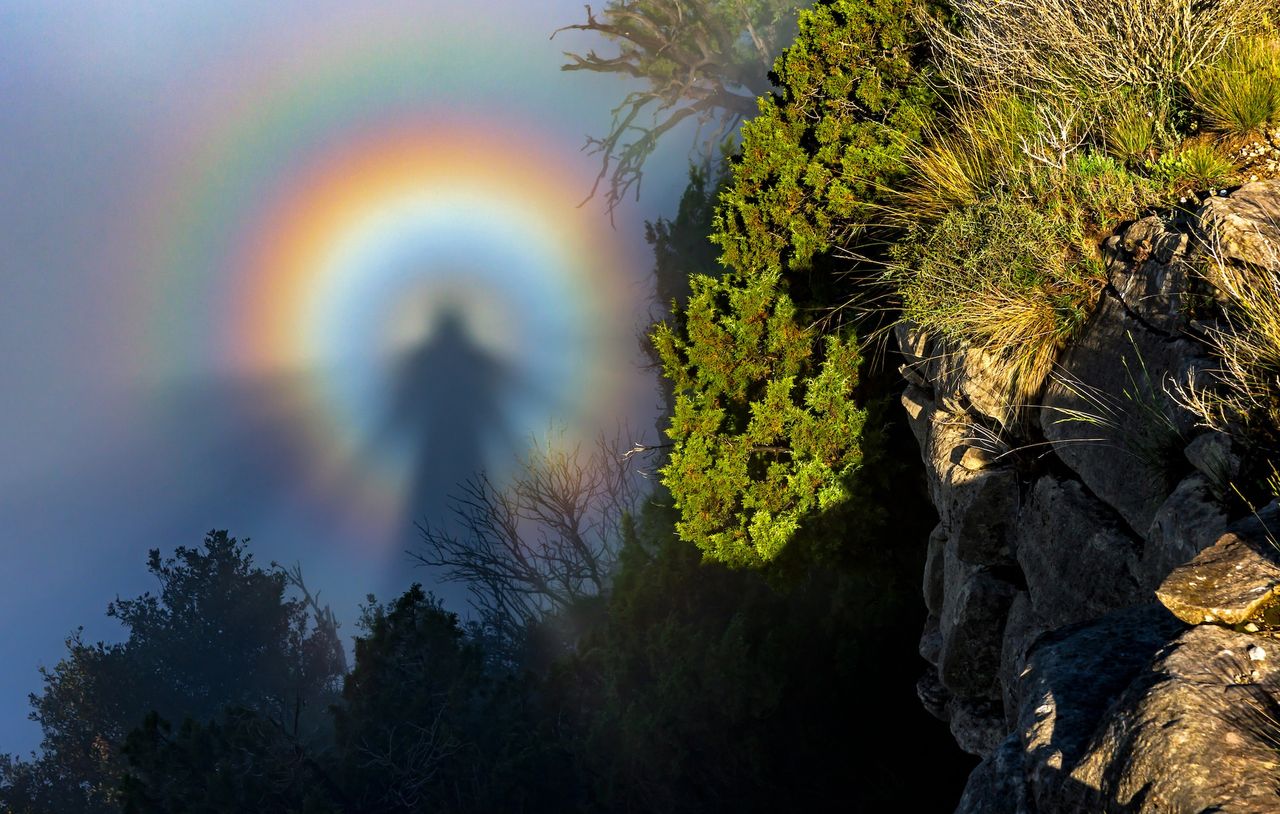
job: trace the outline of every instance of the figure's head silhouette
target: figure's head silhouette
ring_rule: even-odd
[[[469,342],[470,338],[466,323],[465,315],[456,307],[452,305],[446,305],[433,315],[428,315],[428,322],[434,317],[435,324],[432,330],[428,333],[427,342]]]

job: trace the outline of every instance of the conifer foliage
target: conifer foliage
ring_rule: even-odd
[[[811,273],[814,257],[834,246],[848,246],[903,171],[903,152],[931,118],[932,93],[911,59],[917,37],[912,18],[914,0],[837,0],[800,13],[798,41],[774,64],[779,93],[760,99],[760,115],[746,124],[741,155],[734,159],[731,181],[721,195],[712,240],[721,247],[724,275],[695,277],[687,308],[652,334],[668,379],[674,383],[677,399],[669,435],[674,448],[662,477],[681,513],[677,532],[717,561],[754,567],[776,560],[810,515],[830,513],[846,501],[863,456],[860,439],[867,414],[854,397],[861,361],[857,338],[848,330],[817,330],[815,317],[832,299],[833,276]]]
[[[858,439],[866,414],[852,398],[860,359],[855,340],[831,336],[815,344],[798,321],[796,307],[782,287],[778,271],[749,277],[734,274],[718,279],[698,276],[681,331],[661,324],[654,335],[663,363],[679,394],[669,433],[676,444],[662,476],[683,516],[676,528],[683,539],[697,542],[712,558],[735,565],[759,565],[777,558],[808,512],[833,508],[847,497],[848,482],[862,459]]]

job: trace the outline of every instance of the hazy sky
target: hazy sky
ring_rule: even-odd
[[[433,399],[430,415],[468,415],[449,395],[483,392],[496,430],[477,433],[462,457],[500,458],[510,442],[561,418],[582,435],[623,415],[652,436],[653,384],[634,368],[637,323],[648,307],[648,256],[642,222],[676,207],[692,132],[665,148],[646,177],[644,200],[620,211],[614,231],[597,203],[575,209],[595,174],[595,159],[579,151],[586,133],[603,133],[625,86],[612,78],[559,72],[561,49],[586,49],[595,40],[573,31],[548,41],[553,28],[583,18],[579,0],[460,2],[189,2],[8,0],[0,10],[0,429],[0,749],[25,752],[39,741],[25,695],[39,688],[38,666],[57,663],[66,636],[82,624],[89,640],[119,635],[103,612],[110,599],[156,589],[144,566],[147,549],[197,544],[210,527],[253,538],[259,561],[301,562],[309,580],[348,622],[364,593],[380,589],[404,541],[405,495],[421,486],[424,458],[397,392]],[[511,374],[481,392],[450,365],[439,367],[453,385],[396,387],[402,359],[427,358],[444,313],[453,344]]]

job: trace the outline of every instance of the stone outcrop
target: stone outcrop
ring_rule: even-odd
[[[988,814],[1044,814],[1061,811],[1280,811],[1280,640],[1268,636],[1280,623],[1280,510],[1232,525],[1221,497],[1241,466],[1241,454],[1226,436],[1204,429],[1170,395],[1176,383],[1199,380],[1210,366],[1188,315],[1205,294],[1194,270],[1200,253],[1211,251],[1247,264],[1280,249],[1280,180],[1247,185],[1230,196],[1212,198],[1195,214],[1137,220],[1105,243],[1109,282],[1081,335],[1063,351],[1034,404],[1014,406],[990,359],[972,348],[950,348],[906,324],[897,328],[908,386],[902,400],[920,447],[940,523],[930,537],[923,589],[929,616],[919,650],[931,666],[917,686],[926,709],[948,721],[960,747],[981,757],[957,811]]]
[[[1273,627],[1280,598],[1280,564],[1273,540],[1264,542],[1228,532],[1211,547],[1199,553],[1189,562],[1173,570],[1156,593],[1161,603],[1187,624],[1266,625]]]

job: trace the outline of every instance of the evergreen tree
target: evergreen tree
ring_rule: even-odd
[[[168,721],[211,720],[233,705],[255,711],[296,738],[320,734],[325,725],[324,709],[333,698],[346,664],[331,614],[311,614],[305,600],[285,598],[290,576],[280,569],[264,570],[255,565],[246,545],[222,531],[211,531],[199,548],[178,547],[173,558],[162,559],[158,550],[151,550],[147,568],[161,583],[161,592],[110,603],[107,614],[125,626],[129,636],[119,644],[86,644],[77,633],[67,640],[68,655],[52,669],[42,669],[44,691],[31,696],[32,716],[42,727],[41,755],[28,762],[9,759],[0,764],[0,807],[7,811],[92,812],[117,810],[119,781],[126,764],[121,748],[128,733],[154,712]]]
[[[677,532],[716,559],[735,565],[759,565],[774,560],[816,514],[835,518],[852,493],[864,453],[859,439],[867,420],[859,399],[860,357],[856,335],[829,314],[847,293],[839,276],[814,266],[815,258],[837,245],[847,249],[889,196],[888,190],[903,173],[903,152],[931,118],[932,93],[911,59],[917,45],[912,13],[919,0],[832,0],[800,14],[798,40],[779,59],[774,70],[780,92],[760,99],[760,114],[744,127],[742,153],[733,160],[732,179],[720,197],[711,240],[722,248],[723,275],[695,278],[686,309],[654,332],[654,343],[677,396],[669,434],[673,448],[662,477],[681,513]]]

